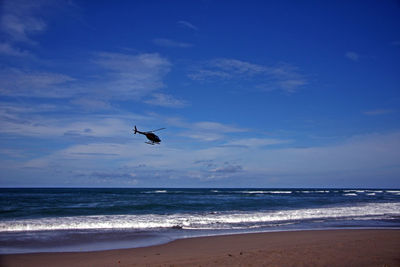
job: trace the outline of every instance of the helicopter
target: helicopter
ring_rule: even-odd
[[[161,141],[159,137],[155,134],[153,132],[165,129],[167,128],[160,128],[155,130],[144,132],[140,132],[142,131],[137,130],[136,125],[135,125],[133,130],[135,135],[137,133],[145,135],[149,141],[145,142],[146,143],[152,145],[156,144],[160,144]]]

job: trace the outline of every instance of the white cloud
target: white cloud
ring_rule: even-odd
[[[255,87],[266,91],[270,91],[279,89],[288,93],[293,93],[308,83],[305,77],[299,72],[298,68],[286,63],[281,63],[274,66],[261,65],[235,59],[219,58],[221,59],[215,59],[205,63],[196,70],[191,73],[187,76],[193,80],[202,81],[215,81],[219,80],[228,81],[249,80],[256,83]]]
[[[301,174],[331,174],[337,172],[345,172],[358,171],[362,173],[367,173],[373,171],[378,171],[395,166],[400,167],[400,131],[387,134],[371,134],[355,136],[346,140],[339,144],[321,147],[297,148],[291,148],[268,150],[261,150],[257,153],[252,150],[252,155],[247,155],[249,162],[248,168],[261,171],[265,173],[274,174],[298,175]]]
[[[263,66],[247,62],[234,59],[217,59],[212,61],[211,60],[211,65],[221,69],[228,72],[228,73],[239,74],[256,75],[254,74],[262,73],[267,71],[267,68]]]
[[[67,136],[84,137],[95,137],[99,138],[106,137],[129,137],[132,120],[139,121],[149,120],[151,118],[133,114],[121,115],[116,114],[110,115],[95,115],[89,116],[75,115],[71,115],[67,117],[63,116],[52,116],[47,112],[46,115],[34,114],[44,108],[26,108],[25,110],[12,108],[0,109],[0,134],[11,134],[15,136],[26,136],[40,138],[63,138]],[[52,109],[47,110],[51,112]]]
[[[170,39],[162,38],[158,38],[153,40],[153,43],[159,46],[167,47],[171,47],[184,48],[192,47],[193,45],[189,43],[179,42]]]
[[[4,54],[4,55],[21,57],[32,56],[32,55],[29,51],[20,49],[11,45],[10,43],[0,43],[0,54]]]
[[[2,30],[11,36],[12,40],[15,41],[25,42],[32,43],[36,43],[27,36],[29,35],[44,31],[46,27],[46,25],[42,20],[31,17],[27,17],[23,18],[12,15],[4,15],[1,20]]]
[[[159,93],[154,93],[150,99],[143,101],[146,103],[152,105],[166,107],[177,108],[181,108],[187,105],[184,101],[177,99],[170,95]]]
[[[400,41],[394,41],[390,43],[392,46],[400,46]]]
[[[350,51],[346,53],[345,56],[349,59],[353,61],[358,61],[360,57],[360,55],[354,52]]]
[[[281,144],[289,143],[292,141],[287,140],[268,138],[242,138],[244,139],[240,139],[228,142],[224,145],[229,146],[235,146],[252,148],[256,148],[265,146]]]
[[[49,113],[53,112],[58,110],[59,111],[66,108],[66,107],[62,105],[50,104],[40,104],[32,105],[26,104],[23,102],[18,103],[14,103],[0,102],[0,115],[1,117],[5,117],[16,118],[16,120],[25,120],[21,117],[25,116],[21,114],[24,114],[30,116],[36,113],[44,112]]]
[[[183,27],[189,29],[196,31],[198,31],[198,27],[197,27],[191,23],[187,21],[181,20],[182,21],[178,21],[178,24]]]
[[[202,121],[204,122],[189,123],[183,124],[182,121],[180,127],[183,127],[187,129],[179,135],[207,142],[220,140],[224,139],[226,134],[231,133],[247,132],[247,129],[239,128],[232,126],[216,122]]]
[[[371,110],[363,112],[366,115],[380,115],[389,114],[395,112],[395,110],[391,109],[374,109],[376,110]]]
[[[101,52],[103,53],[98,53],[98,56],[95,62],[100,65],[107,69],[123,73],[130,72],[138,73],[137,75],[139,79],[143,76],[148,76],[148,71],[152,71],[150,73],[163,71],[163,67],[171,67],[169,61],[156,53],[151,54],[149,53],[140,54],[136,55],[117,53]],[[146,70],[144,73],[140,72],[141,68]]]
[[[111,100],[127,100],[144,101],[146,97],[148,102],[154,105],[161,105],[167,107],[184,106],[184,102],[162,93],[160,91],[165,85],[163,79],[170,70],[172,64],[165,58],[156,53],[129,54],[100,52],[96,54],[94,60],[87,63],[91,69],[102,67],[96,70],[97,76],[75,79],[69,75],[46,69],[42,71],[39,66],[34,69],[5,67],[0,72],[0,95],[32,97],[63,98],[74,98],[68,102],[80,106],[86,110],[91,109],[109,109]],[[33,38],[37,33],[45,32],[48,26],[44,20],[45,8],[56,7],[70,5],[63,2],[42,0],[33,1],[25,0],[6,0],[2,5],[2,15],[0,19],[0,30],[7,40],[0,43],[0,54],[19,57],[32,56],[30,52],[19,48],[17,43],[37,44]],[[191,44],[177,42],[167,39],[157,39],[158,44],[170,46],[187,47]],[[156,90],[160,94],[153,94]]]
[[[80,98],[72,100],[71,103],[80,107],[81,109],[90,111],[97,110],[108,110],[112,109],[112,105],[107,101],[90,97],[83,98],[85,97],[80,97]]]
[[[243,170],[242,166],[238,165],[225,164],[224,166],[213,169],[211,171],[216,173],[220,173],[229,174],[239,172]]]
[[[243,132],[247,131],[247,130],[240,128],[223,124],[217,122],[213,122],[205,121],[203,122],[198,122],[193,124],[193,128],[199,130],[228,133],[226,132]]]
[[[155,91],[164,87],[163,78],[170,70],[171,64],[167,59],[162,57],[158,54],[141,54],[135,55],[116,53],[99,53],[94,62],[102,67],[106,71],[102,81],[96,81],[97,90],[99,90],[110,98],[115,98],[124,99],[129,98],[137,100]]]
[[[302,79],[298,80],[293,80],[279,81],[278,83],[281,88],[288,93],[294,93],[297,89],[299,87],[308,83],[304,80],[300,80]]]
[[[0,94],[4,95],[13,96],[47,97],[61,97],[70,96],[72,92],[65,87],[68,83],[74,81],[75,79],[67,75],[57,73],[33,71],[27,71],[14,68],[10,68],[8,69],[4,69],[0,71]]]
[[[187,131],[180,134],[182,136],[203,141],[209,142],[223,139],[224,137],[224,135],[220,133],[211,132],[199,131],[195,131],[191,130],[193,131]]]
[[[79,80],[64,74],[45,71],[32,71],[28,69],[6,68],[0,70],[0,95],[32,97],[66,98],[75,98],[70,103],[78,105],[86,110],[91,109],[110,109],[110,100],[127,100],[144,101],[149,104],[167,107],[183,107],[187,104],[182,100],[179,100],[170,95],[159,92],[165,85],[163,80],[166,74],[170,71],[171,63],[165,58],[156,53],[152,54],[145,53],[136,55],[116,53],[98,53],[92,64],[96,67],[100,66],[99,75],[85,80]],[[3,48],[9,53],[19,53],[18,51],[6,50],[10,48],[6,44]],[[2,48],[0,43],[0,54]]]
[[[23,42],[31,44],[37,43],[31,38],[31,36],[46,30],[47,26],[46,23],[36,14],[49,2],[39,0],[35,1],[19,0],[4,0],[2,6],[2,15],[0,21],[0,27],[3,32],[7,34],[11,41],[16,42]]]
[[[189,74],[187,76],[193,80],[203,81],[210,78],[214,78],[227,79],[232,77],[232,75],[226,72],[217,70],[211,70],[201,69],[197,71]]]

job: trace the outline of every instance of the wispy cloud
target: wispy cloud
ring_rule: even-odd
[[[54,118],[49,118],[36,115],[28,118],[23,121],[13,120],[4,120],[0,122],[1,128],[0,133],[7,134],[12,134],[16,136],[26,136],[42,138],[47,137],[59,138],[67,136],[96,137],[112,137],[121,136],[130,132],[127,128],[128,122],[119,118],[95,117],[82,118],[80,119],[72,117],[68,119]]]
[[[236,127],[228,125],[222,124],[223,123],[205,121],[203,122],[198,122],[193,124],[193,128],[201,130],[207,131],[228,132],[243,132],[248,131],[245,129]]]
[[[222,58],[224,59],[217,59],[213,60],[209,63],[213,66],[224,71],[226,71],[229,73],[236,74],[253,75],[267,71],[267,67],[255,64],[254,64],[247,62],[234,59],[226,59]]]
[[[178,21],[178,24],[183,27],[189,29],[196,31],[200,30],[198,28],[198,27],[187,21],[181,20],[182,21]]]
[[[381,115],[393,113],[396,111],[392,109],[376,109],[374,110],[364,111],[363,114],[368,115],[374,116],[375,115]]]
[[[176,135],[181,136],[179,137],[194,139],[203,142],[207,142],[211,141],[222,140],[227,137],[227,135],[231,134],[247,132],[250,130],[232,125],[227,124],[214,121],[205,121],[189,122],[182,118],[178,117],[172,117],[156,115],[155,117],[158,121],[162,120],[172,127],[179,129]]]
[[[41,97],[52,98],[70,98],[69,103],[85,110],[110,109],[112,101],[124,99],[143,102],[152,105],[156,105],[166,107],[183,107],[187,105],[185,101],[177,99],[173,96],[160,92],[164,86],[164,78],[170,70],[172,65],[169,60],[156,53],[129,54],[101,52],[95,54],[94,59],[86,63],[101,74],[85,79],[77,79],[65,74],[54,72],[7,67],[0,70],[0,95],[13,96],[21,96],[35,98]]]
[[[151,54],[147,54],[147,53],[135,55],[116,53],[109,53],[103,52],[98,54],[94,62],[100,66],[105,70],[104,75],[101,80],[95,83],[99,90],[108,97],[113,98],[129,98],[137,100],[163,87],[164,87],[163,78],[170,70],[171,64],[167,59],[155,53]]]
[[[139,181],[135,178],[136,174],[132,172],[110,171],[103,171],[101,172],[96,171],[89,173],[85,174],[81,174],[77,175],[79,176],[97,179],[95,181],[95,183],[107,184],[110,183],[111,185],[117,183],[130,186],[136,185]]]
[[[47,3],[44,1],[36,1],[17,0],[13,1],[4,1],[2,5],[2,15],[0,21],[1,29],[12,41],[19,42],[23,42],[31,44],[35,44],[36,43],[30,36],[37,34],[46,30],[47,26],[46,24],[37,14],[43,7]]]
[[[0,45],[0,54],[19,57],[33,56],[33,52],[29,51],[32,47],[37,47],[39,44],[35,37],[45,33],[49,27],[48,22],[48,17],[63,10],[67,10],[76,6],[71,1],[55,0],[50,1],[46,0],[37,0],[33,1],[27,0],[3,0],[0,5],[0,33],[3,39]],[[20,46],[24,46],[23,50]]]
[[[204,121],[201,122],[191,123],[187,123],[183,125],[181,121],[181,127],[188,129],[181,133],[182,137],[183,136],[202,141],[210,142],[224,139],[226,136],[226,134],[244,132],[249,130],[241,128],[216,122]]]
[[[50,1],[46,0],[38,0],[34,1],[24,0],[3,0],[0,5],[0,33],[3,39],[0,45],[0,54],[11,56],[19,57],[34,56],[28,49],[38,45],[38,43],[35,39],[35,37],[46,32],[48,25],[45,18],[50,14],[49,10],[57,10],[58,8],[67,6],[66,2],[59,0]],[[23,45],[23,50],[19,47]]]
[[[277,83],[283,91],[285,91],[288,93],[294,93],[300,87],[308,83],[303,79],[289,79],[287,80],[278,81]]]
[[[66,87],[68,83],[75,81],[75,79],[67,75],[41,71],[32,71],[13,68],[0,70],[0,94],[10,96],[18,96],[41,97],[56,97],[54,98],[70,96],[73,92],[69,91]]]
[[[209,78],[229,79],[233,77],[232,76],[230,73],[224,71],[218,70],[211,70],[205,69],[201,69],[189,74],[188,77],[192,79],[192,80],[203,81]]]
[[[236,176],[244,171],[242,165],[226,161],[222,163],[214,161],[212,169],[208,166],[204,168],[197,173],[199,175],[198,178],[202,181],[212,181],[224,179]]]
[[[181,108],[186,106],[187,104],[186,102],[181,100],[177,99],[170,95],[159,93],[153,93],[150,99],[143,101],[146,103],[152,105],[166,107],[177,108]]]
[[[345,57],[353,61],[358,61],[360,59],[360,55],[359,54],[355,52],[349,51],[350,52],[346,52]]]
[[[279,89],[288,93],[294,93],[300,88],[308,83],[307,79],[300,73],[298,68],[290,64],[285,63],[281,63],[274,66],[262,65],[234,59],[221,58],[209,61],[205,63],[196,70],[191,73],[187,76],[193,80],[201,81],[220,80],[236,80],[245,79],[254,81],[256,83],[255,87],[261,90],[270,91]]]
[[[192,47],[193,45],[189,43],[175,41],[170,39],[162,38],[158,38],[153,40],[153,43],[159,46],[168,47],[185,48]]]
[[[18,48],[13,46],[9,43],[7,43],[3,42],[5,43],[0,43],[0,54],[11,56],[24,57],[28,56],[32,56],[32,55],[29,51]]]
[[[74,99],[69,102],[73,105],[77,105],[80,109],[88,111],[111,110],[112,106],[110,102],[106,100],[101,99],[97,99],[93,97],[80,97]]]
[[[239,172],[243,170],[243,167],[240,165],[233,165],[229,163],[225,163],[224,166],[213,169],[212,168],[212,172],[216,173],[225,174],[230,174]]]
[[[235,141],[230,141],[225,144],[225,146],[233,146],[251,148],[256,148],[273,145],[284,144],[292,142],[290,140],[286,140],[270,138],[242,138],[244,139],[233,140]]]
[[[16,137],[51,138],[80,137],[103,138],[120,138],[129,136],[130,128],[132,121],[142,122],[152,120],[151,115],[143,116],[131,113],[122,113],[115,111],[110,115],[103,114],[81,113],[74,111],[72,106],[64,105],[53,105],[39,104],[31,105],[27,104],[5,103],[0,103],[0,134],[10,134]]]
[[[394,41],[390,43],[392,46],[400,46],[400,41],[398,40],[396,41]]]

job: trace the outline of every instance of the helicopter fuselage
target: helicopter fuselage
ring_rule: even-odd
[[[153,142],[156,143],[157,143],[161,142],[160,138],[156,135],[153,133],[144,133],[147,138],[148,139]]]
[[[162,141],[160,139],[156,134],[149,132],[143,132],[136,130],[135,133],[139,133],[146,136],[148,140],[149,140],[154,143],[158,143]]]

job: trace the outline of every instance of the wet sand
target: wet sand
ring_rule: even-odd
[[[91,252],[19,254],[9,255],[0,255],[0,266],[323,266],[400,266],[400,230],[323,230],[315,231],[276,232],[192,238],[177,240],[166,244],[142,248],[125,249]]]

